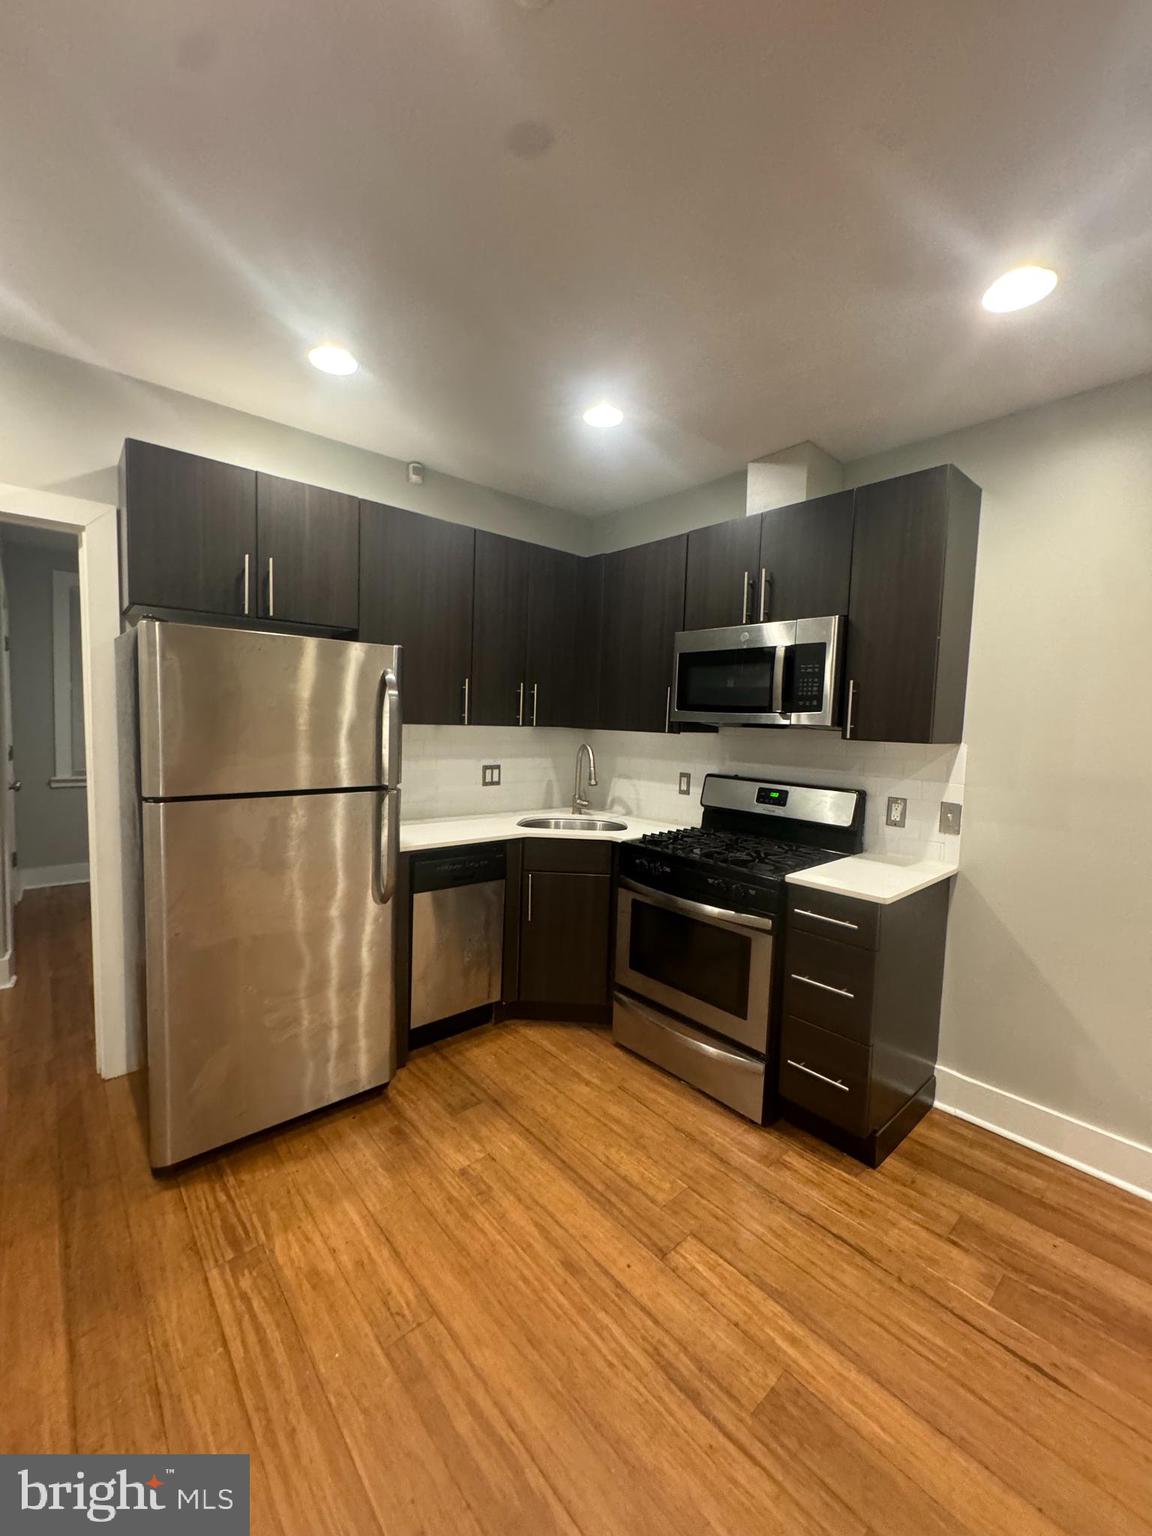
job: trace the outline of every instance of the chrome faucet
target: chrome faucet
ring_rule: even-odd
[[[586,788],[596,787],[598,783],[593,748],[585,741],[578,748],[576,758],[574,793],[572,807],[573,815],[583,815],[588,809],[590,803],[582,791],[582,767],[585,756],[587,757],[588,775]]]

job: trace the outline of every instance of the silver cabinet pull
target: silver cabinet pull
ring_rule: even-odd
[[[849,683],[848,692],[847,715],[844,733],[845,739],[851,739],[852,735],[855,696],[856,688],[855,679],[850,679]]]
[[[760,624],[767,621],[769,574],[766,567],[762,567],[760,574],[760,587],[758,616]]]
[[[525,685],[523,679],[518,686],[517,719],[516,724],[522,727],[524,723]]]
[[[537,724],[538,702],[538,683],[534,682],[532,688],[531,724],[534,728]]]
[[[527,879],[527,922],[531,924],[533,916],[533,873],[529,872]]]
[[[268,611],[269,617],[274,617],[274,561],[273,557],[269,556],[268,561],[268,571],[267,575],[268,583]]]
[[[849,1086],[840,1080],[831,1078],[809,1067],[804,1063],[788,1058],[786,1064],[819,1080],[841,1091],[850,1092]]]
[[[797,908],[794,909],[796,915],[801,915],[809,918],[856,931],[859,929],[859,925],[849,921],[835,918],[806,909]]]
[[[463,684],[463,706],[462,723],[466,725],[470,724],[470,677],[465,677]]]
[[[249,616],[250,612],[250,554],[246,552],[244,556],[243,567],[243,616]]]
[[[791,973],[792,980],[850,999],[855,999],[855,994],[849,990],[824,983],[804,975],[795,973]]]
[[[665,733],[670,733],[670,712],[671,690],[671,685],[669,685],[666,692]]]
[[[745,570],[742,574],[742,587],[741,624],[747,624],[749,620],[751,575]]]

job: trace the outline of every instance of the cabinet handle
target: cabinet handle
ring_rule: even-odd
[[[527,879],[527,922],[531,924],[533,916],[533,873],[529,872]]]
[[[249,616],[250,612],[250,554],[246,552],[244,556],[243,567],[243,616]]]
[[[792,980],[850,999],[855,999],[855,994],[849,990],[824,983],[804,975],[791,973]]]
[[[851,739],[852,735],[856,684],[854,679],[849,679],[846,721],[844,735],[845,740]]]
[[[815,912],[808,909],[794,908],[795,915],[800,915],[820,921],[856,931],[860,930],[859,925],[850,921],[839,919]]]
[[[525,684],[523,680],[518,685],[517,719],[516,724],[522,727],[524,723]]]
[[[538,704],[538,683],[534,682],[532,688],[531,724],[534,728],[537,724]]]
[[[466,725],[470,724],[470,678],[466,677],[463,682],[463,708],[462,723]]]
[[[831,1078],[809,1067],[804,1063],[788,1058],[786,1064],[829,1085],[834,1087],[840,1091],[849,1092],[849,1087],[840,1080]]]
[[[670,684],[666,690],[665,733],[670,733],[670,708],[671,688]]]
[[[742,576],[741,624],[747,624],[749,620],[751,575],[749,571],[743,571]]]
[[[268,559],[268,611],[269,617],[274,617],[274,559],[270,556]]]
[[[768,590],[770,578],[766,567],[762,567],[760,575],[760,588],[758,614],[758,622],[763,623],[767,622],[768,604]]]

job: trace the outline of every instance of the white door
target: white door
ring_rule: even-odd
[[[0,986],[10,985],[15,977],[13,925],[13,868],[16,846],[14,789],[19,787],[13,779],[13,755],[11,714],[10,657],[8,604],[2,561],[0,559]]]

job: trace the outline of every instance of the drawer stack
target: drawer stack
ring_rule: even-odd
[[[921,1118],[933,1102],[947,916],[950,882],[943,882],[887,906],[798,886],[790,888],[783,991],[783,1022],[780,1035],[779,1087],[785,1114],[876,1166]]]

